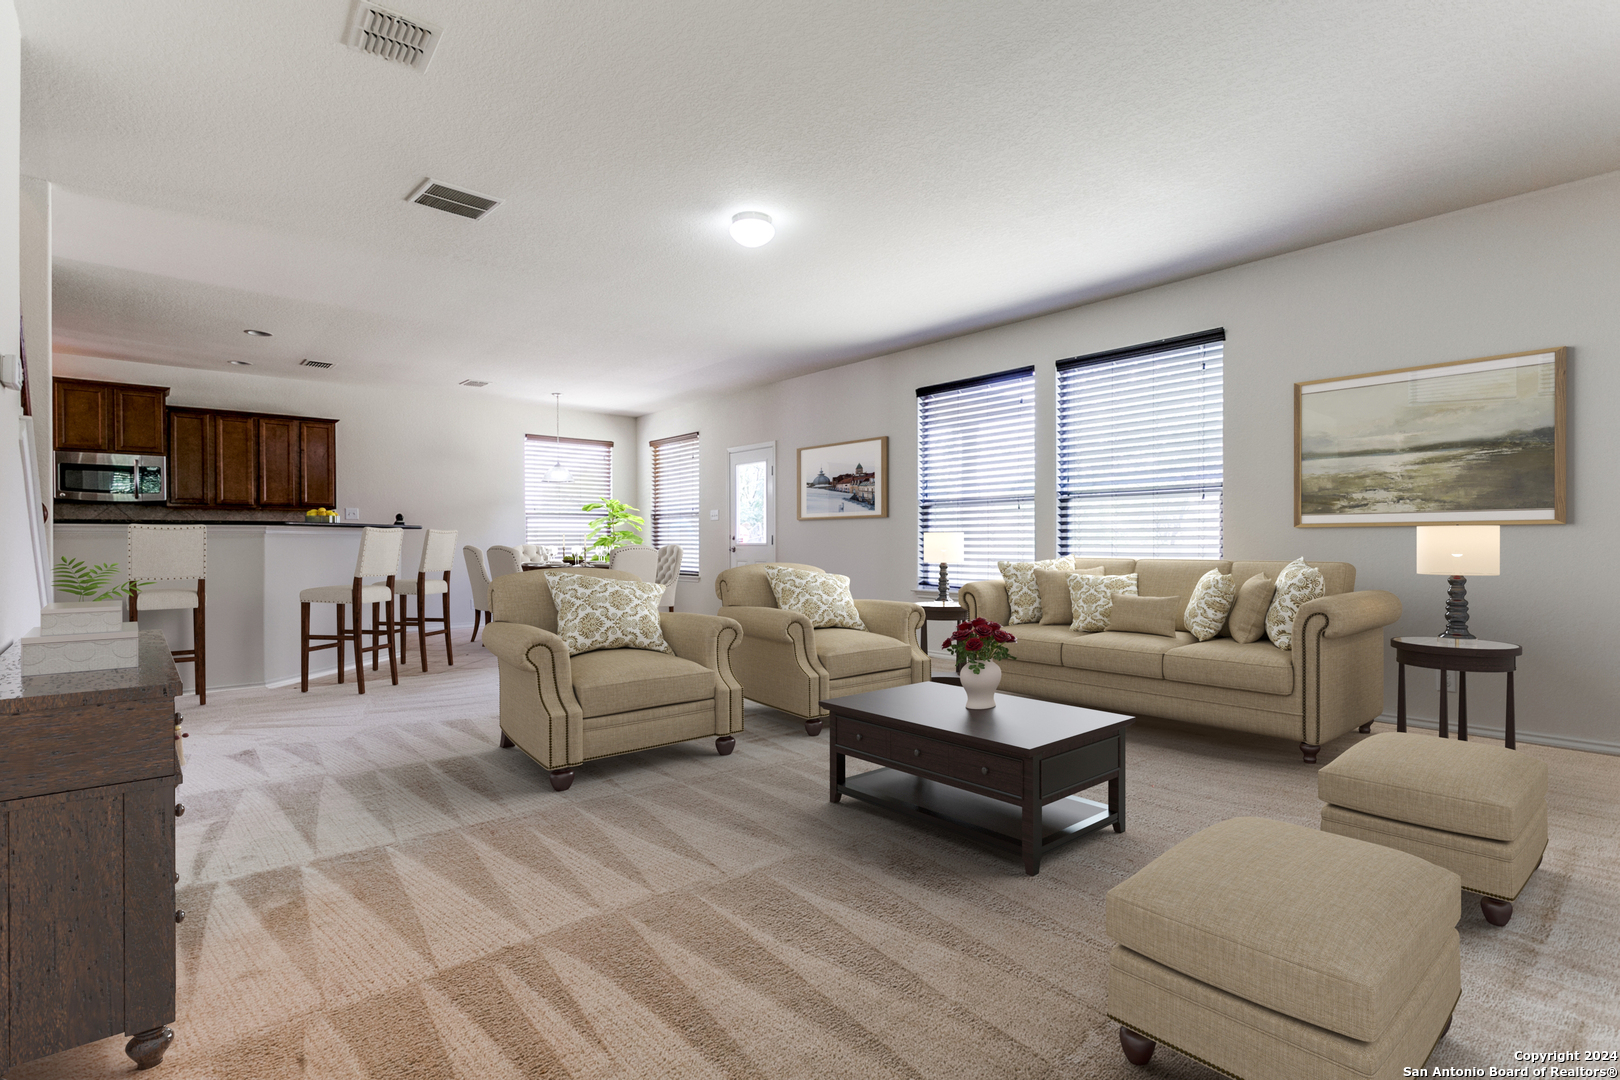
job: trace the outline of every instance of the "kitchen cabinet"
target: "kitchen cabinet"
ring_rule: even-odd
[[[52,384],[54,404],[53,417],[54,446],[57,450],[148,455],[163,455],[166,451],[164,413],[169,388],[58,378]]]
[[[296,509],[333,505],[336,501],[335,420],[219,410],[169,408],[169,506],[272,509]]]

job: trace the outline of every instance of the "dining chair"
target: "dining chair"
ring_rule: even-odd
[[[656,581],[658,556],[654,548],[644,545],[628,545],[614,550],[610,557],[609,568],[631,573],[644,582],[652,582]]]
[[[519,548],[510,546],[492,546],[488,551],[488,562],[491,582],[506,574],[522,572],[523,557]]]
[[[665,545],[657,549],[657,561],[656,582],[667,586],[660,603],[670,611],[674,612],[677,591],[679,583],[683,550],[680,545]]]
[[[481,625],[490,622],[491,610],[489,596],[490,576],[482,553],[479,548],[467,544],[463,549],[465,562],[467,567],[474,611],[473,629],[470,641],[476,641]]]

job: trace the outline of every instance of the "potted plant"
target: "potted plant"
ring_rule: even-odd
[[[1017,639],[997,623],[981,618],[958,623],[955,631],[941,645],[955,655],[961,684],[967,693],[967,708],[972,709],[994,709],[994,693],[1000,682],[1001,671],[997,660],[1016,659],[1005,647]]]
[[[114,586],[109,584],[118,574],[119,564],[115,562],[100,564],[93,567],[86,565],[83,561],[62,556],[53,573],[53,585],[58,590],[80,598],[80,602],[97,602],[118,599],[127,596],[133,583],[128,580]]]
[[[642,530],[645,523],[638,510],[618,500],[610,498],[585,504],[581,509],[586,512],[598,512],[602,515],[590,524],[586,536],[588,550],[596,560],[606,561],[615,549],[629,545],[642,544]]]

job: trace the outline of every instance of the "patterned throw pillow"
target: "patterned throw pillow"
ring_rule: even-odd
[[[1306,602],[1326,596],[1324,577],[1320,570],[1307,566],[1302,557],[1290,563],[1278,574],[1274,596],[1266,617],[1266,634],[1280,650],[1290,650],[1295,619],[1298,611]]]
[[[1056,559],[1033,562],[1000,561],[997,565],[1007,587],[1011,612],[1009,622],[1015,624],[1039,623],[1043,617],[1035,570],[1060,570],[1072,572],[1076,569],[1071,555]]]
[[[1090,575],[1072,574],[1069,579],[1071,602],[1074,615],[1071,630],[1094,632],[1108,629],[1109,619],[1114,593],[1137,595],[1137,573],[1124,575]]]
[[[860,630],[867,629],[858,612],[849,588],[850,580],[847,576],[773,565],[768,565],[765,570],[779,609],[804,614],[813,627],[842,627]]]
[[[572,655],[601,649],[634,648],[665,652],[672,651],[662,635],[658,609],[665,587],[654,583],[563,572],[548,575],[548,583],[558,611],[558,632]]]
[[[1207,641],[1217,636],[1225,623],[1237,594],[1237,583],[1232,575],[1212,569],[1202,576],[1196,585],[1184,614],[1186,628],[1200,641]]]

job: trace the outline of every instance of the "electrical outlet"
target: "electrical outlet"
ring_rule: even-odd
[[[345,520],[358,521],[360,516],[359,508],[348,507],[344,510]]]
[[[1448,670],[1443,671],[1437,671],[1437,689],[1443,687],[1445,691],[1453,693],[1457,691],[1457,672]]]
[[[718,509],[711,509],[709,517],[711,521],[719,521],[719,513]]]

